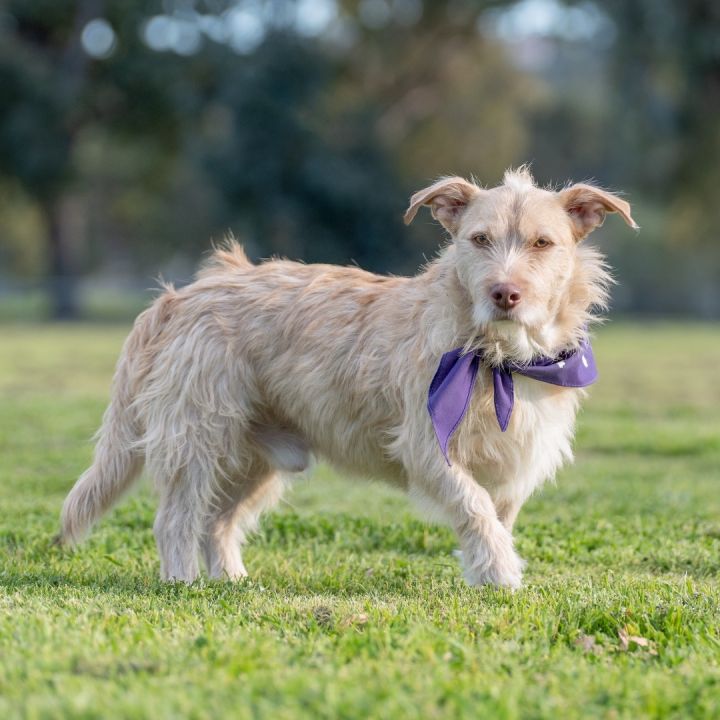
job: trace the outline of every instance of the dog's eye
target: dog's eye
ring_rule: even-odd
[[[543,237],[540,237],[534,242],[533,247],[541,249],[548,247],[552,244],[550,241]]]
[[[470,237],[471,242],[478,247],[487,247],[490,243],[490,239],[487,233],[476,233]]]

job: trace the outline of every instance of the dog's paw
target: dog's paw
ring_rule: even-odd
[[[472,563],[467,563],[468,552],[457,552],[464,564],[466,582],[471,585],[476,586],[490,585],[517,589],[521,587],[524,562],[513,549],[509,548],[490,557],[484,552],[474,554]]]

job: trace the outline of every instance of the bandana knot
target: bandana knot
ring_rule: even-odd
[[[514,406],[514,392],[513,373],[558,386],[576,388],[589,386],[597,380],[598,374],[592,349],[588,340],[584,339],[576,350],[564,352],[554,358],[540,357],[526,364],[510,362],[492,368],[495,413],[501,431],[506,432]],[[442,452],[449,466],[448,446],[452,436],[467,412],[483,356],[482,350],[463,354],[462,347],[444,353],[429,388],[427,408]]]

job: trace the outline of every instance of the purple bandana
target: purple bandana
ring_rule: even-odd
[[[590,342],[584,339],[577,350],[563,353],[554,359],[542,357],[527,364],[508,363],[492,368],[495,412],[501,431],[506,432],[514,404],[513,372],[550,384],[566,387],[585,387],[595,382],[598,374]],[[462,348],[458,348],[444,354],[429,388],[428,409],[435,432],[444,456],[449,466],[448,447],[449,441],[465,415],[470,401],[483,355],[481,351],[462,355]]]

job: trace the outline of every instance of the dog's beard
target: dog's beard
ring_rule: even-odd
[[[539,353],[537,346],[528,327],[514,319],[501,319],[499,320],[491,320],[481,326],[477,340],[479,348],[483,350],[486,359],[492,364],[501,364],[507,361],[528,362]]]
[[[564,349],[566,345],[559,336],[559,332],[552,321],[548,322],[543,314],[527,311],[504,314],[487,307],[476,308],[475,323],[478,329],[475,337],[468,345],[467,349],[482,350],[488,362],[492,364],[501,364],[508,361],[520,363],[527,363],[540,356],[551,356]]]

